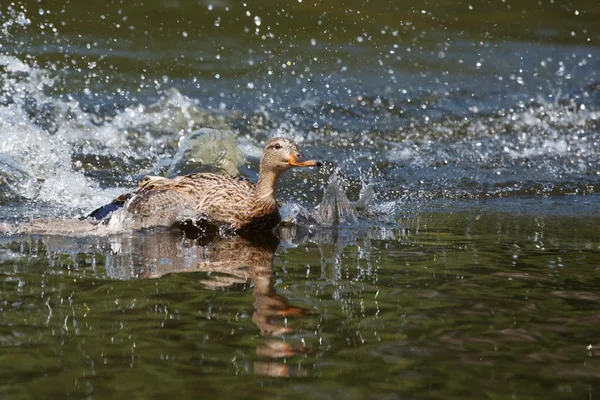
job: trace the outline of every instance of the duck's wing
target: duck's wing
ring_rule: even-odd
[[[92,212],[88,217],[108,222],[112,213],[125,205],[128,212],[139,219],[142,227],[157,226],[170,226],[176,221],[185,219],[232,223],[236,223],[243,218],[248,209],[248,205],[254,189],[254,184],[244,178],[206,173],[196,173],[171,179],[158,176],[146,176],[140,183],[135,191],[121,195],[110,203]]]
[[[172,179],[154,176],[147,176],[140,183],[138,187],[132,194],[126,206],[128,212],[132,214],[136,219],[139,219],[142,227],[161,226],[170,226],[178,220],[189,218],[194,219],[194,202],[188,191],[179,184],[180,177]]]
[[[130,200],[135,199],[132,202],[136,204],[132,210],[137,212],[143,216],[148,214],[154,209],[158,209],[162,206],[167,206],[171,203],[181,203],[182,199],[177,197],[175,192],[168,198],[162,194],[158,196],[152,196],[145,194],[149,191],[160,191],[160,189],[167,189],[171,180],[169,179],[157,176],[145,176],[142,180],[135,191],[122,194],[109,203],[91,212],[87,217],[107,224],[113,212],[125,206]],[[149,205],[145,200],[149,197],[153,197]],[[131,203],[127,208],[131,211]]]
[[[136,215],[151,217],[155,220],[165,220],[157,225],[170,225],[178,220],[187,219],[205,220],[212,222],[237,223],[248,210],[251,197],[254,191],[254,185],[245,179],[230,176],[207,173],[196,173],[171,179],[160,177],[146,177],[140,184],[127,206],[127,210]]]

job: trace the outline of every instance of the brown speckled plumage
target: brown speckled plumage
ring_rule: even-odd
[[[261,160],[258,181],[254,184],[242,178],[208,173],[198,173],[170,178],[147,176],[133,193],[124,194],[115,200],[114,204],[123,204],[132,216],[141,220],[141,227],[157,226],[169,226],[181,220],[192,220],[231,225],[234,230],[248,230],[259,231],[273,229],[281,220],[275,195],[278,178],[286,171],[294,167],[319,166],[318,162],[304,159],[297,146],[291,139],[278,138],[267,141]]]

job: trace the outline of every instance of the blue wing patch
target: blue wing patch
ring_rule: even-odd
[[[88,218],[92,218],[98,220],[102,220],[107,218],[111,214],[115,211],[123,206],[123,203],[120,202],[118,203],[114,201],[101,207],[95,210],[88,215]]]

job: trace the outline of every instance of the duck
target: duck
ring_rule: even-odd
[[[110,203],[93,211],[87,217],[93,221],[107,224],[114,213],[123,209],[128,216],[137,220],[137,225],[143,228],[162,226],[172,227],[184,221],[222,226],[225,225],[234,231],[268,231],[276,227],[281,221],[276,193],[278,181],[282,174],[293,168],[302,167],[319,167],[323,164],[319,161],[305,158],[296,143],[291,139],[278,137],[267,141],[264,147],[259,166],[258,180],[255,184],[243,177],[200,172],[171,178],[156,176],[145,176],[135,191],[120,195]]]

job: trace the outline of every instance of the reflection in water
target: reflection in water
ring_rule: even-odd
[[[153,383],[146,371],[170,378],[171,388],[197,383],[204,375],[203,387],[220,389],[223,382],[242,393],[249,383],[281,388],[267,376],[311,376],[284,384],[317,392],[330,383],[357,393],[355,398],[384,397],[400,390],[412,398],[436,388],[431,397],[465,398],[464,393],[477,378],[486,391],[501,393],[503,398],[530,388],[532,382],[550,392],[558,390],[550,384],[571,385],[578,394],[597,381],[597,343],[599,239],[597,216],[524,215],[517,218],[507,213],[485,213],[475,209],[453,213],[424,213],[399,221],[396,227],[332,228],[281,227],[277,235],[216,238],[209,232],[148,232],[106,237],[23,236],[0,239],[4,279],[0,301],[5,330],[2,339],[21,362],[22,368],[12,367],[19,380],[31,376],[30,359],[42,350],[47,363],[60,357],[61,390],[77,366],[89,367],[80,378],[91,384],[90,394],[99,388],[97,377],[128,376],[148,387]],[[318,312],[318,318],[298,319],[287,325],[286,317],[308,317],[307,309],[294,307],[293,302]],[[389,386],[390,376],[411,384],[407,387]],[[284,271],[285,290],[276,284]],[[254,293],[240,292],[250,282]],[[249,374],[257,376],[239,380],[238,375]],[[86,354],[88,363],[82,362],[80,354]],[[514,387],[505,387],[510,378]],[[48,368],[35,368],[40,374]]]
[[[159,278],[174,273],[203,272],[211,277],[200,281],[205,288],[212,290],[224,289],[236,284],[243,284],[251,280],[255,300],[252,321],[259,329],[262,336],[269,337],[256,349],[257,355],[274,361],[255,361],[254,370],[257,374],[273,376],[302,376],[306,374],[305,370],[291,368],[286,364],[273,360],[311,353],[310,349],[300,343],[292,343],[282,336],[292,330],[286,323],[288,317],[303,317],[311,315],[308,310],[290,305],[287,299],[276,292],[273,280],[273,260],[280,240],[272,233],[255,233],[246,237],[236,235],[232,237],[224,238],[212,231],[200,231],[193,228],[185,229],[185,235],[172,231],[132,236],[127,238],[119,237],[111,244],[113,254],[105,261],[108,275],[120,279],[142,278],[147,279]]]

